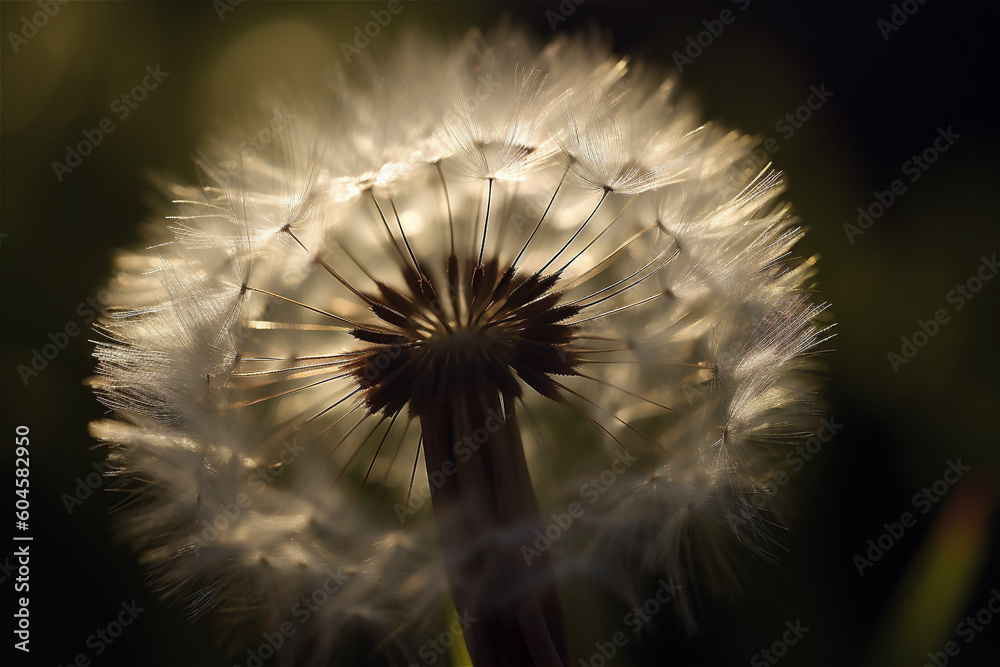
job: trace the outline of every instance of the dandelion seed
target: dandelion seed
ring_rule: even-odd
[[[103,318],[96,391],[115,414],[91,427],[106,444],[126,498],[120,528],[152,568],[164,593],[185,598],[195,616],[213,610],[238,646],[250,646],[288,620],[307,628],[282,641],[289,659],[321,663],[358,641],[383,662],[412,661],[449,596],[467,620],[461,628],[475,664],[570,665],[570,644],[557,586],[564,573],[588,573],[631,602],[644,575],[668,575],[683,585],[678,610],[687,618],[696,562],[725,573],[726,535],[765,557],[773,550],[767,520],[756,508],[777,445],[800,437],[812,389],[807,372],[811,353],[829,336],[804,285],[815,264],[788,255],[802,233],[779,196],[782,182],[774,172],[743,173],[751,140],[700,121],[658,74],[575,39],[561,38],[539,51],[512,29],[485,38],[474,32],[447,54],[417,36],[382,60],[365,61],[293,115],[268,150],[244,159],[234,182],[170,188],[177,210],[146,250],[121,256],[112,286],[116,301]],[[554,531],[546,518],[567,510],[573,520]]]

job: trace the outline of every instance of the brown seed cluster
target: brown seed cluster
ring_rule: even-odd
[[[378,292],[365,295],[380,323],[356,328],[351,331],[354,338],[372,344],[348,367],[363,390],[368,409],[394,415],[407,406],[415,416],[459,394],[482,390],[485,382],[506,396],[519,397],[524,391],[518,379],[545,396],[559,401],[558,387],[549,375],[573,375],[580,360],[570,348],[577,328],[565,322],[581,311],[579,305],[560,305],[559,274],[526,274],[511,263],[501,271],[497,258],[487,259],[483,264],[468,262],[460,274],[460,262],[450,254],[446,269],[448,286],[443,295],[430,278],[411,267],[404,268],[405,293],[379,281]]]

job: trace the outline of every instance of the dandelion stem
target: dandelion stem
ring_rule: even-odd
[[[427,472],[445,480],[431,498],[451,590],[457,609],[477,620],[465,629],[465,640],[476,667],[509,665],[538,666],[564,665],[570,663],[561,603],[552,581],[554,576],[548,552],[526,558],[522,549],[543,526],[524,455],[513,395],[503,394],[484,382],[482,387],[475,387],[436,402],[420,413]]]

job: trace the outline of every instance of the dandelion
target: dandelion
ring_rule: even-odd
[[[153,229],[150,248],[119,256],[94,385],[113,415],[92,425],[126,494],[119,530],[139,550],[164,594],[186,600],[194,617],[212,611],[249,664],[282,652],[283,659],[325,664],[350,648],[384,664],[427,659],[420,647],[452,600],[474,664],[570,665],[569,635],[557,587],[568,576],[591,576],[626,601],[636,601],[644,575],[669,576],[682,592],[676,611],[691,623],[690,599],[700,571],[725,586],[727,542],[734,538],[759,555],[771,556],[774,522],[757,509],[781,444],[804,438],[811,403],[810,360],[828,333],[805,286],[815,263],[789,254],[802,233],[784,202],[779,174],[748,167],[753,140],[700,121],[661,73],[579,38],[560,38],[541,49],[506,27],[485,38],[475,32],[448,51],[415,34],[388,55],[360,61],[281,109],[284,124],[264,150],[241,154],[237,168],[219,175],[224,148],[202,156],[204,186],[168,186],[176,209]]]

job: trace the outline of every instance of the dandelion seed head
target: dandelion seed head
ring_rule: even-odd
[[[308,628],[285,648],[301,659],[323,661],[360,636],[390,662],[411,657],[448,597],[486,618],[465,634],[475,660],[501,649],[509,660],[566,661],[568,654],[556,587],[562,572],[588,573],[625,600],[636,600],[643,575],[664,573],[685,584],[677,612],[692,625],[691,593],[703,578],[732,587],[732,543],[768,558],[774,551],[773,525],[752,502],[774,467],[774,448],[803,435],[813,399],[812,356],[830,333],[804,284],[816,267],[790,254],[803,233],[781,195],[783,184],[777,171],[744,169],[752,141],[702,121],[657,68],[614,56],[590,39],[563,37],[540,49],[513,28],[502,28],[485,37],[474,31],[450,50],[412,32],[397,47],[332,72],[324,85],[267,109],[284,119],[266,149],[240,155],[234,174],[215,167],[233,154],[224,133],[199,157],[203,187],[166,186],[175,211],[151,229],[148,249],[119,255],[111,285],[114,302],[102,319],[95,390],[114,415],[91,425],[127,494],[119,531],[139,550],[165,594],[185,599],[195,616],[213,611],[238,645],[286,621],[298,601],[324,590]],[[561,541],[531,556],[548,515],[576,503],[586,510]]]

